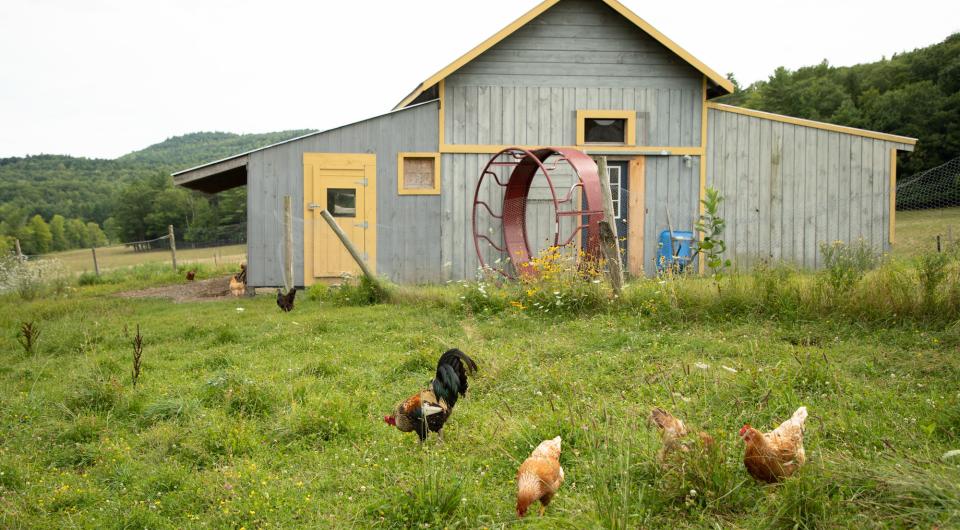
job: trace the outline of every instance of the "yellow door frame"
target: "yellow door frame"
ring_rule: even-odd
[[[314,177],[314,169],[363,171],[364,201],[364,220],[367,224],[364,233],[364,244],[368,267],[376,274],[377,239],[376,204],[377,199],[376,186],[376,155],[363,153],[356,154],[338,153],[303,153],[303,183],[304,239],[303,243],[304,257],[304,286],[314,285],[316,279],[313,260],[315,239],[319,230],[330,230],[320,215],[320,208],[311,207],[316,189],[315,185],[319,176]]]

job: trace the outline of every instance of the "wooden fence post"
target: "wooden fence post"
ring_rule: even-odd
[[[95,247],[91,247],[93,262],[95,272],[96,276],[100,277],[100,268],[99,268],[97,256]]]
[[[360,268],[364,275],[371,281],[376,282],[375,277],[369,269],[359,253],[347,236],[337,224],[335,218],[325,209],[321,211],[321,215],[344,245]]]
[[[622,264],[616,225],[616,217],[613,205],[612,193],[607,166],[607,160],[605,156],[600,156],[598,165],[604,214],[604,218],[600,223],[600,229],[601,249],[606,260],[610,281],[615,293],[620,295],[624,281]]]
[[[168,225],[168,235],[170,243],[170,247],[172,259],[172,263],[174,271],[178,270],[177,264],[176,251],[176,246],[175,235],[173,225]]]
[[[19,239],[15,239],[15,244],[16,258],[18,262],[20,262],[24,261],[24,257],[22,253],[21,247]]]
[[[284,196],[283,205],[284,213],[284,287],[287,292],[294,287],[294,270],[293,235],[292,196]]]

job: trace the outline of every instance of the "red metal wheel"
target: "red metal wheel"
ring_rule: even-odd
[[[575,149],[549,148],[530,150],[513,147],[499,152],[489,160],[480,176],[474,193],[472,224],[475,250],[481,267],[493,269],[508,277],[536,275],[536,270],[529,264],[533,258],[527,234],[527,207],[532,183],[538,175],[542,175],[547,184],[553,206],[553,246],[570,245],[584,230],[586,235],[583,251],[586,259],[598,259],[600,254],[599,237],[599,223],[603,218],[603,212],[598,169],[594,161],[586,154]],[[489,216],[500,220],[503,240],[502,247],[478,230],[478,214],[483,214],[484,209]],[[556,171],[561,163],[571,167],[577,180],[563,197],[558,197],[551,172]],[[499,215],[479,195],[488,178],[494,185],[504,188],[504,196]],[[491,264],[485,261],[482,242],[505,255],[513,266],[511,271],[503,262]],[[580,220],[569,237],[561,237],[561,220],[564,216]],[[502,182],[495,171],[499,167],[513,168],[507,182]],[[583,192],[583,200],[576,193],[578,188]]]

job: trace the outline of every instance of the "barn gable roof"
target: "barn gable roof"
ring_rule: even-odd
[[[423,82],[396,106],[394,110],[402,108],[413,103],[423,94],[467,64],[517,31],[558,3],[563,0],[545,0],[528,12]],[[734,87],[730,81],[692,55],[617,0],[597,0],[604,3],[704,75],[710,83],[719,89],[721,95],[734,92]]]

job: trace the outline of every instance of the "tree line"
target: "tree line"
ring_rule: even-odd
[[[736,87],[736,92],[717,101],[775,113],[918,138],[916,151],[901,158],[899,174],[905,177],[942,164],[960,155],[960,33],[955,33],[938,44],[895,55],[876,62],[846,67],[834,67],[825,60],[817,65],[800,68],[794,71],[780,67],[766,80],[741,88],[731,73],[729,77]]]

